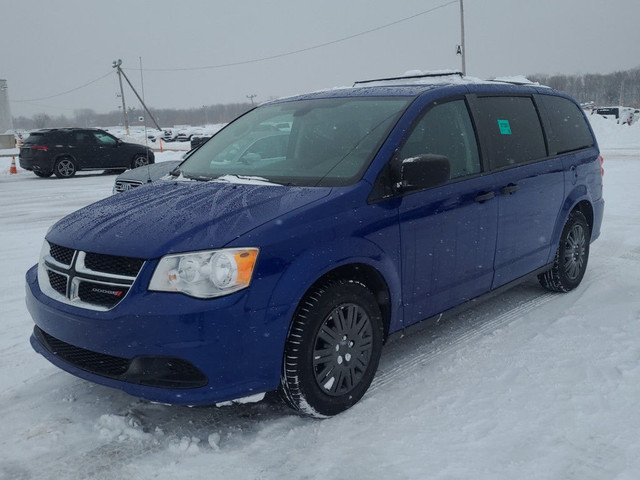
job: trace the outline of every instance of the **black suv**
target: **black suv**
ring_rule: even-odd
[[[123,142],[105,131],[97,129],[69,128],[61,129],[45,129],[32,132],[24,142],[19,154],[20,166],[24,169],[33,171],[37,176],[48,177],[55,173],[56,177],[63,178],[73,177],[78,170],[119,170],[134,168],[154,162],[154,155],[150,148],[141,145]]]

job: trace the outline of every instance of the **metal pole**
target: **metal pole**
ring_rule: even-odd
[[[208,125],[208,115],[207,110],[205,105],[202,106],[203,110],[205,119],[205,125]]]
[[[138,93],[137,92],[128,78],[124,72],[119,67],[119,73],[121,73],[134,93],[153,122],[158,130],[162,130],[161,128],[147,107],[145,103]]]
[[[460,0],[460,10],[461,32],[461,48],[462,52],[461,56],[462,66],[462,72],[463,76],[466,75],[466,59],[465,61],[466,53],[465,43],[464,24],[464,13],[463,0]]]
[[[120,85],[122,103],[124,123],[127,135],[130,135],[130,133],[127,115],[125,100],[122,81],[120,65],[121,65],[123,60],[119,59],[112,63],[113,68],[116,68],[117,70],[119,81],[119,87]]]

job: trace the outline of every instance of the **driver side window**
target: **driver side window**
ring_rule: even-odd
[[[454,178],[479,173],[481,169],[477,144],[469,114],[464,100],[456,100],[436,105],[429,109],[417,123],[399,152],[399,158],[404,159],[429,154],[445,155],[450,161],[450,178]]]

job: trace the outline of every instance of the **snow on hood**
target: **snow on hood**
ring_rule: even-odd
[[[331,188],[287,187],[264,185],[209,182],[163,182],[109,197],[75,212],[59,221],[46,236],[47,240],[59,245],[92,252],[141,258],[157,258],[170,253],[219,248],[251,230],[284,214],[329,195]]]

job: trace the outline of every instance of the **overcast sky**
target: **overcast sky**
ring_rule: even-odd
[[[122,58],[124,70],[136,87],[140,86],[139,64],[142,57],[146,103],[152,107],[188,108],[220,103],[247,102],[247,95],[256,94],[256,101],[337,86],[349,86],[356,80],[393,76],[412,70],[460,69],[460,59],[454,52],[460,40],[460,3],[449,0],[269,0],[191,0],[103,0],[4,0],[0,6],[0,78],[7,79],[13,116],[40,114],[73,116],[74,110],[88,108],[101,112],[116,110],[119,104],[117,77],[111,61]],[[606,73],[640,67],[640,0],[464,0],[467,74],[481,78],[542,73]],[[274,56],[278,58],[232,66],[193,70],[158,71],[154,69],[187,69],[238,63]],[[79,87],[104,75],[108,75],[85,88],[53,98],[45,98]],[[140,106],[127,89],[124,96],[132,106]],[[280,55],[309,48],[301,53]]]

